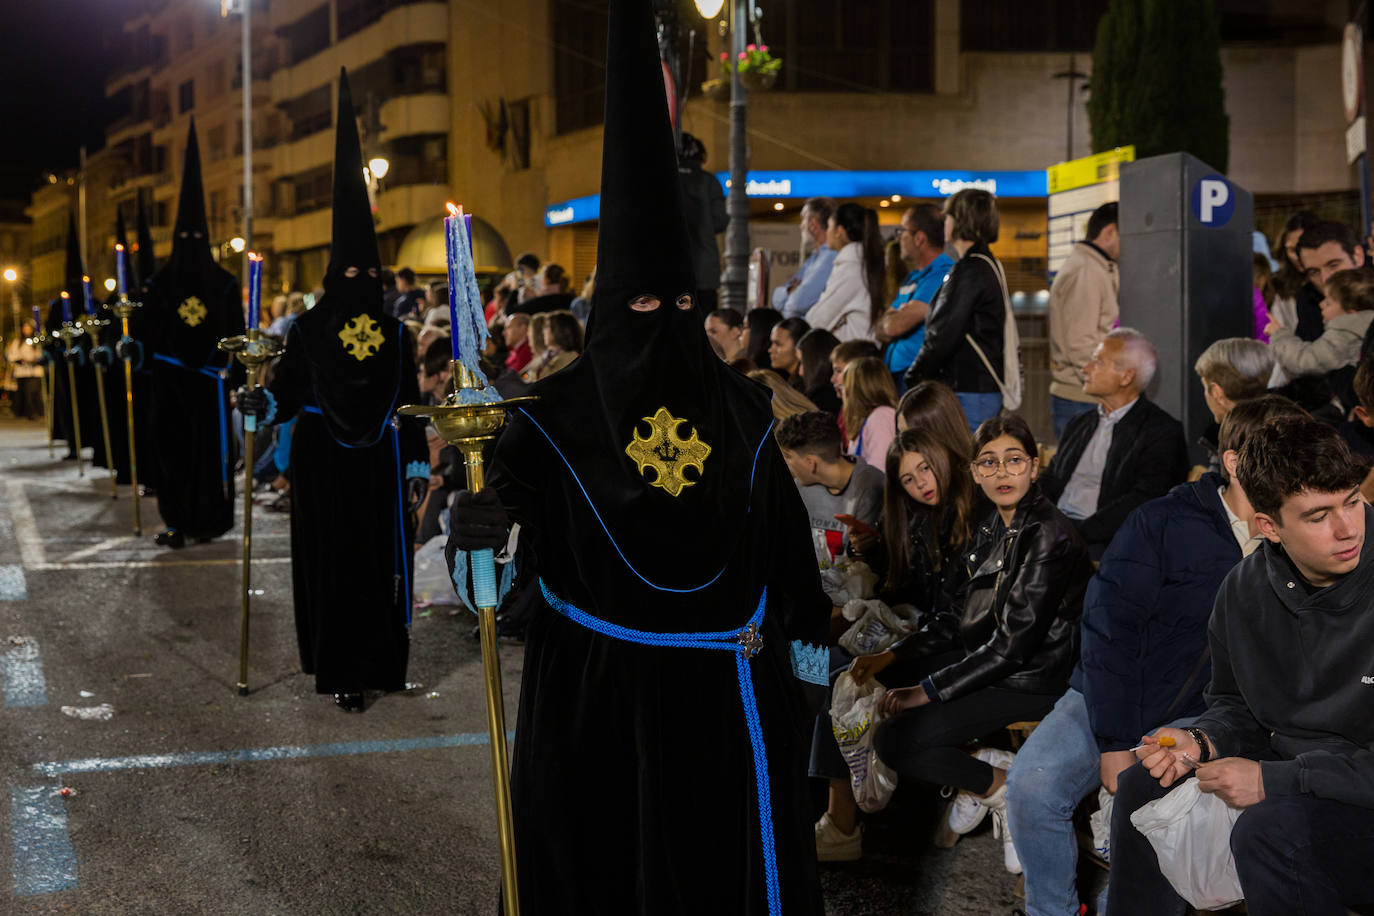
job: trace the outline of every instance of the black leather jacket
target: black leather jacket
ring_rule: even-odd
[[[948,533],[935,544],[930,544],[934,534],[928,515],[921,513],[913,517],[909,526],[908,550],[910,566],[900,586],[879,596],[892,605],[903,603],[914,605],[923,613],[920,629],[890,647],[898,659],[918,658],[962,649],[959,634],[960,618],[958,597],[969,572],[963,558],[967,544],[950,545]],[[938,569],[934,559],[937,548],[940,559]],[[886,551],[881,561],[886,565]]]
[[[1079,652],[1079,625],[1085,588],[1093,571],[1086,547],[1071,522],[1033,485],[1019,505],[1010,526],[1002,526],[994,508],[975,531],[972,545],[962,556],[970,569],[969,578],[962,591],[961,641],[968,654],[964,659],[929,676],[940,700],[947,701],[990,686],[1053,695],[1064,692]]]
[[[987,245],[972,246],[952,269],[933,301],[926,325],[926,336],[918,356],[904,376],[908,388],[927,378],[942,382],[958,392],[990,393],[999,391],[997,383],[966,338],[971,335],[998,374],[1002,373],[1005,306],[1000,281],[992,266],[974,255],[993,256]]]

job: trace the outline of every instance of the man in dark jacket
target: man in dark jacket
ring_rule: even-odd
[[[1374,616],[1368,601],[1374,586],[1374,551],[1365,550],[1365,533],[1374,512],[1359,496],[1365,469],[1333,428],[1305,417],[1281,421],[1257,430],[1240,450],[1237,474],[1255,509],[1255,524],[1267,542],[1226,576],[1208,626],[1213,676],[1206,692],[1207,710],[1186,729],[1167,728],[1141,740],[1140,763],[1121,774],[1112,820],[1112,872],[1108,910],[1114,915],[1184,913],[1185,904],[1161,873],[1155,850],[1130,821],[1130,814],[1195,773],[1199,789],[1242,811],[1229,833],[1236,873],[1250,914],[1344,913],[1347,906],[1374,902],[1374,718],[1370,714],[1374,677]],[[1175,743],[1167,748],[1158,743],[1166,736]]]
[[[698,302],[709,311],[716,307],[720,282],[720,255],[716,235],[726,230],[729,222],[724,194],[719,181],[704,169],[707,154],[704,144],[691,134],[683,132],[679,155],[679,178],[696,282]]]
[[[1169,722],[1185,724],[1203,710],[1203,690],[1209,677],[1206,629],[1218,587],[1232,567],[1260,544],[1250,528],[1253,510],[1234,474],[1239,450],[1255,429],[1279,418],[1305,415],[1293,404],[1274,395],[1238,404],[1224,423],[1221,474],[1210,473],[1134,510],[1105,554],[1084,598],[1080,660],[1067,692],[1021,748],[1008,774],[1008,821],[1026,877],[1026,912],[1032,916],[1072,916],[1080,911],[1076,885],[1077,843],[1072,818],[1078,803],[1101,785],[1114,794],[1119,773],[1135,761],[1130,749],[1142,733]]]
[[[1181,424],[1143,396],[1158,366],[1154,347],[1139,331],[1120,327],[1108,334],[1085,369],[1084,391],[1100,400],[1098,409],[1075,416],[1066,427],[1058,450],[1041,479],[1042,490],[1075,523],[1095,558],[1100,556],[1130,512],[1148,500],[1163,496],[1173,486],[1184,481],[1188,472],[1187,446]]]

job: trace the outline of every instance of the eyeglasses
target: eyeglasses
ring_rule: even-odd
[[[977,474],[984,478],[996,477],[1000,470],[1004,469],[1008,476],[1018,477],[1026,473],[1030,466],[1030,459],[1023,455],[1015,455],[1002,459],[996,459],[991,457],[981,458],[974,461],[973,466]]]

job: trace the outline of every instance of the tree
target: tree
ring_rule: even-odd
[[[1113,0],[1098,25],[1088,106],[1094,152],[1134,143],[1138,158],[1185,150],[1224,173],[1229,159],[1229,119],[1225,112],[1218,17],[1212,0]]]

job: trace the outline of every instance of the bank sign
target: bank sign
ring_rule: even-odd
[[[804,199],[817,196],[840,198],[901,196],[921,199],[947,197],[965,188],[980,188],[1001,197],[1016,198],[1043,198],[1047,196],[1047,179],[1045,170],[1004,171],[910,170],[906,171],[750,171],[745,194],[752,198],[783,199]],[[545,212],[545,226],[556,227],[594,220],[599,217],[599,194],[548,205]],[[730,189],[730,172],[717,172],[716,176],[727,196]]]

